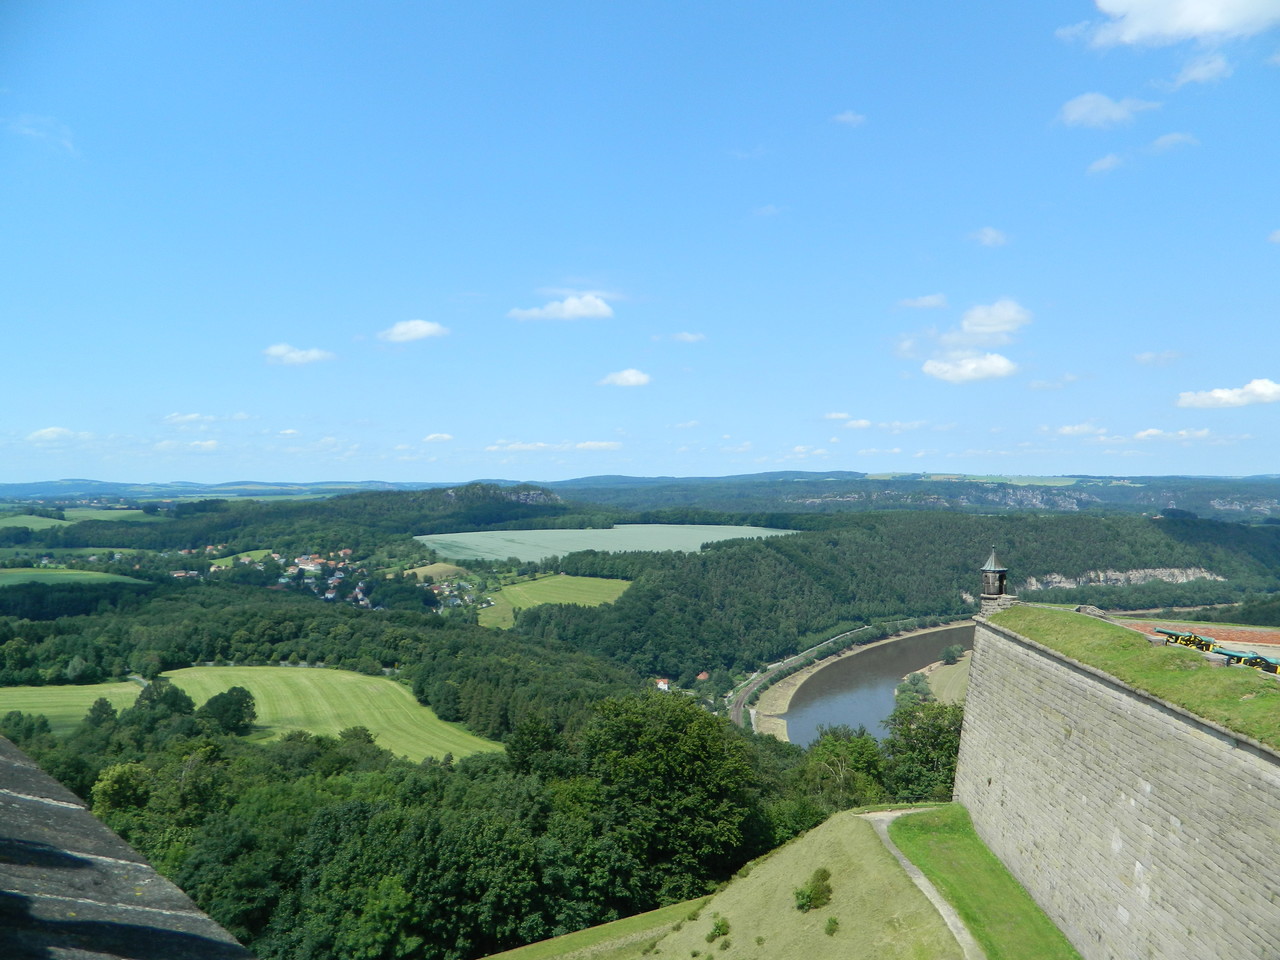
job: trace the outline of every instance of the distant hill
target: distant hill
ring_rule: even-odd
[[[909,474],[868,474],[850,471],[777,471],[720,477],[641,477],[606,475],[537,483],[567,499],[625,511],[688,509],[741,513],[823,513],[894,509],[951,510],[964,512],[1117,513],[1154,514],[1170,509],[1189,511],[1204,517],[1252,521],[1280,518],[1280,476],[1229,477],[1155,476],[1120,477],[1075,475],[1053,477],[919,473]],[[329,481],[302,483],[247,480],[213,484],[178,481],[163,483],[122,483],[80,479],[0,484],[0,502],[111,500],[320,498],[355,493],[426,490],[461,485],[447,482]],[[531,482],[502,479],[467,481],[505,488]]]

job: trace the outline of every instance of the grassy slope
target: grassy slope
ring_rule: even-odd
[[[629,581],[564,575],[552,575],[547,577],[505,585],[500,592],[490,594],[495,604],[480,611],[481,626],[508,628],[514,625],[514,610],[530,608],[541,604],[560,603],[595,606],[615,601],[630,585]]]
[[[376,734],[378,745],[417,762],[427,756],[443,757],[446,752],[458,757],[480,751],[501,749],[500,745],[468,733],[459,726],[440,721],[430,709],[418,703],[407,687],[388,679],[326,669],[275,667],[193,667],[165,674],[199,704],[233,686],[242,686],[254,694],[258,716],[257,726],[264,738],[275,737],[294,728],[332,736],[349,727],[361,725]]]
[[[131,682],[86,685],[29,687],[0,687],[0,715],[13,711],[46,715],[55,734],[65,735],[83,719],[91,704],[100,697],[105,697],[119,710],[132,705],[141,689],[138,684]]]
[[[919,867],[957,911],[990,960],[1079,960],[1078,953],[974,832],[967,811],[957,803],[900,817],[888,827],[894,843]]]
[[[85,570],[32,568],[0,568],[0,587],[29,582],[56,584],[91,582],[117,582],[138,583],[143,582],[130,577]]]
[[[1143,690],[1240,733],[1280,749],[1280,685],[1274,677],[1246,668],[1215,667],[1196,650],[1175,646],[1154,646],[1136,631],[1084,615],[1023,605],[1018,606],[990,618],[997,624],[1105,672]]]
[[[198,667],[165,674],[190,695],[198,707],[214,695],[239,684],[255,696],[258,718],[253,739],[271,739],[295,728],[333,736],[349,727],[363,725],[376,735],[378,745],[417,762],[427,756],[443,757],[446,752],[458,757],[477,752],[502,749],[499,744],[474,736],[456,725],[440,721],[430,709],[419,704],[407,688],[391,680],[329,669],[274,667]],[[118,709],[131,705],[141,688],[131,682],[80,686],[0,687],[0,716],[12,710],[47,715],[55,733],[65,734],[79,722],[97,697],[107,697]]]
[[[954,665],[942,665],[928,675],[928,682],[935,696],[941,701],[947,703],[963,703],[967,693],[971,659],[971,653],[967,651],[963,657]]]
[[[139,509],[110,509],[79,507],[64,509],[64,515],[70,523],[88,520],[147,522],[164,522],[169,518],[156,514],[147,514]]]
[[[546,960],[573,956],[573,960],[640,960],[641,956],[682,958],[698,955],[736,960],[907,960],[960,960],[961,950],[939,916],[879,840],[870,824],[846,811],[755,863],[748,875],[739,877],[712,898],[695,919],[670,924],[659,941],[660,929],[648,937],[630,936],[627,943],[601,937],[600,927],[504,954],[504,960]],[[794,893],[822,865],[832,872],[833,900],[826,906],[803,914],[795,908]],[[717,914],[729,922],[729,935],[710,944],[705,940]],[[839,918],[839,929],[830,937],[824,931],[829,916]]]
[[[246,557],[254,561],[259,561],[271,555],[270,549],[260,549],[239,553],[230,557],[215,559],[211,561],[211,565],[215,567],[231,567],[237,563],[240,558]]]

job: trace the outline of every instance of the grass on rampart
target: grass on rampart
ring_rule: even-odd
[[[1078,953],[976,834],[966,810],[960,804],[950,804],[896,818],[888,827],[895,845],[918,867],[950,903],[991,960],[1080,960]]]
[[[743,869],[732,881],[703,904],[693,902],[605,926],[590,929],[500,955],[505,960],[632,960],[702,957],[741,960],[961,960],[962,951],[943,920],[882,843],[871,823],[846,810]],[[818,867],[830,870],[831,902],[805,913],[797,909],[795,891],[809,882]]]
[[[1280,684],[1275,677],[1250,668],[1215,666],[1197,651],[1179,646],[1154,646],[1140,632],[1085,615],[1022,605],[992,616],[991,622],[1111,675],[1139,689],[1275,748],[1280,750]]]

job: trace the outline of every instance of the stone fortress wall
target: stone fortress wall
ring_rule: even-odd
[[[955,795],[970,811],[978,832],[1087,960],[1206,960],[1280,957],[1280,754],[986,621],[978,617]]]

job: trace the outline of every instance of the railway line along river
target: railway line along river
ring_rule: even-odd
[[[882,723],[894,709],[894,690],[903,677],[941,659],[944,648],[956,644],[972,648],[974,623],[968,622],[915,632],[858,647],[781,680],[763,693],[756,707],[756,729],[804,746],[816,739],[818,725],[846,724],[855,727],[862,725],[876,737],[886,735]]]

